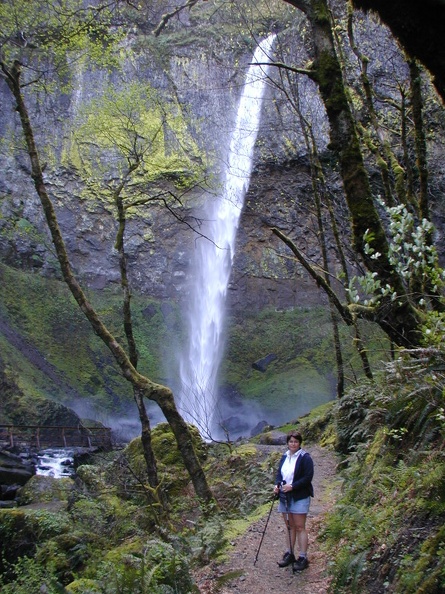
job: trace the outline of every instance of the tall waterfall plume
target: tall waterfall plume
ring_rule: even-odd
[[[189,311],[189,341],[180,361],[181,390],[179,396],[179,406],[185,419],[198,427],[202,435],[209,437],[218,432],[217,395],[217,379],[224,348],[225,303],[234,254],[236,234],[242,209],[252,170],[254,147],[260,122],[262,101],[267,84],[267,72],[275,36],[271,35],[257,47],[245,79],[230,144],[221,192],[218,197],[207,202],[200,217],[206,222],[202,237],[195,242],[195,276]]]

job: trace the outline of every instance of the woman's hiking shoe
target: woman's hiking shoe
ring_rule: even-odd
[[[292,566],[293,572],[295,572],[302,571],[308,567],[309,563],[306,557],[299,556],[298,559],[293,562],[293,568]]]
[[[292,563],[295,562],[295,558],[293,554],[288,551],[284,554],[282,561],[278,562],[278,566],[281,567],[286,567]]]

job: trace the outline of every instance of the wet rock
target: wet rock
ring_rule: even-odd
[[[250,433],[250,436],[253,437],[262,433],[267,428],[271,428],[269,424],[265,421],[264,420],[257,423],[258,424],[254,427],[253,427]]]
[[[259,439],[259,443],[265,445],[286,445],[286,434],[277,430],[273,430],[262,434]]]
[[[271,353],[266,356],[252,363],[252,368],[256,370],[264,373],[271,362],[277,359],[277,355]]]
[[[20,456],[11,453],[1,449],[0,454],[0,485],[4,486],[15,485],[25,485],[36,472],[35,465],[31,463],[24,462]]]

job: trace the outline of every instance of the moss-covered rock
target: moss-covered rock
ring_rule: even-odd
[[[181,454],[174,435],[168,423],[159,423],[152,431],[152,446],[157,462],[158,473],[163,489],[171,495],[180,493],[190,483],[190,478],[185,468]],[[134,483],[135,490],[141,490],[141,485],[146,484],[146,477],[147,473],[141,438],[137,437],[130,442],[114,465],[108,471],[113,474],[122,476],[121,482],[127,485]],[[207,457],[207,445],[202,439],[196,427],[189,425],[195,450],[202,463]]]
[[[66,592],[70,594],[102,594],[103,592],[102,585],[98,581],[91,579],[84,578],[80,578],[73,581],[65,587]]]
[[[0,576],[5,570],[5,564],[15,562],[23,556],[33,556],[39,543],[58,535],[68,532],[70,525],[68,515],[64,512],[45,509],[16,509],[9,510],[0,510]]]
[[[66,502],[75,486],[74,481],[70,478],[61,478],[57,479],[53,477],[40,475],[34,475],[20,491],[19,498],[20,505],[34,504],[39,503],[62,502]]]
[[[69,478],[63,478],[57,479],[51,476],[45,476],[36,474],[27,482],[25,486],[20,489],[20,493],[18,499],[20,505],[27,505],[33,503],[48,503],[57,501],[66,502],[75,486],[74,481]]]

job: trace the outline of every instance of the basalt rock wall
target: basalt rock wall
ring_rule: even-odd
[[[169,101],[173,97],[189,122],[189,131],[210,164],[209,174],[215,182],[209,193],[197,188],[188,192],[180,213],[186,218],[200,217],[200,205],[214,193],[226,163],[230,134],[245,73],[255,48],[254,39],[234,35],[182,37],[164,37],[161,42],[139,30],[127,38],[125,60],[119,72],[91,71],[86,66],[73,73],[74,87],[70,94],[59,93],[49,97],[27,97],[38,146],[46,146],[50,129],[52,152],[45,166],[45,179],[76,274],[88,286],[99,289],[119,283],[119,268],[114,244],[117,230],[116,214],[111,206],[102,201],[88,202],[83,198],[80,171],[65,157],[69,147],[69,125],[83,105],[110,84],[118,88],[134,80],[147,81]],[[318,303],[323,298],[286,247],[273,234],[271,229],[276,226],[292,237],[314,265],[320,262],[307,151],[297,116],[288,99],[278,88],[280,74],[273,68],[263,105],[262,118],[255,150],[254,169],[239,227],[232,279],[229,289],[229,306],[236,312],[245,308],[260,310],[265,307],[287,308]],[[0,129],[5,140],[0,175],[0,258],[9,265],[33,270],[49,276],[60,275],[43,214],[30,174],[29,160],[26,153],[6,149],[10,140],[21,135],[20,124],[7,86],[0,78]],[[127,221],[126,246],[132,290],[161,299],[186,300],[193,277],[193,251],[197,236],[188,226],[180,223],[164,208],[154,206]],[[311,117],[312,129],[320,154],[325,157],[327,185],[340,213],[342,186],[328,150],[328,126],[316,87],[308,78],[301,77],[299,83],[300,106]],[[274,51],[289,51],[286,59],[303,65],[310,54],[310,41],[294,15],[291,22],[270,24],[270,29],[282,30],[278,35]],[[182,16],[173,33],[197,31],[196,26]],[[441,176],[434,177],[433,193],[441,196]],[[327,245],[334,268],[333,246]],[[440,208],[435,210],[436,220],[441,224]],[[434,146],[431,155],[439,162]],[[347,237],[347,225],[341,233]]]
[[[37,141],[45,145],[49,128],[54,151],[45,166],[45,182],[57,212],[59,222],[75,272],[88,287],[100,289],[119,282],[119,267],[114,245],[117,229],[116,212],[103,201],[88,202],[82,195],[83,186],[78,170],[63,156],[69,150],[68,125],[82,106],[111,83],[117,88],[133,79],[146,80],[168,99],[173,96],[190,123],[190,132],[210,163],[213,188],[191,190],[183,204],[181,216],[199,218],[201,202],[211,199],[225,166],[230,137],[242,83],[255,46],[248,47],[237,40],[212,47],[201,43],[176,45],[172,53],[161,52],[152,41],[143,46],[140,38],[127,40],[133,55],[120,73],[92,72],[84,68],[74,73],[74,88],[71,94],[45,98],[29,98],[32,120]],[[271,234],[270,227],[292,219],[304,235],[311,198],[301,136],[295,124],[295,116],[282,95],[271,82],[264,98],[262,118],[255,153],[255,166],[244,212],[241,218],[229,303],[235,310],[247,307],[254,310],[269,306],[284,308],[318,302],[318,292],[290,260],[282,258],[283,248]],[[197,236],[188,226],[180,223],[164,208],[155,205],[128,220],[125,239],[132,290],[158,298],[179,300],[186,298],[193,278],[193,251]],[[30,174],[29,160],[25,152],[15,153],[5,154],[0,179],[0,258],[9,265],[33,270],[46,275],[59,275],[44,217]],[[17,115],[5,84],[0,80],[0,99],[5,107],[0,118],[0,127],[8,138],[21,133]],[[327,144],[326,125],[321,116],[314,124],[322,147]],[[306,81],[307,100],[320,103],[314,85]],[[294,212],[298,202],[307,202],[296,223]]]
[[[272,234],[271,227],[278,226],[303,238],[305,247],[314,257],[318,253],[316,237],[311,230],[311,198],[307,175],[307,165],[303,162],[264,166],[254,172],[239,227],[232,279],[229,289],[229,304],[236,310],[247,308],[257,310],[270,306],[283,308],[319,302],[319,294],[314,284],[290,256],[288,249]],[[193,250],[197,237],[187,226],[180,223],[165,209],[153,207],[144,218],[132,218],[127,224],[126,245],[129,273],[133,290],[157,298],[179,301],[188,294],[193,275]],[[75,174],[66,170],[60,170],[46,180],[52,196],[60,225],[74,269],[86,286],[99,290],[119,283],[119,265],[114,245],[117,229],[117,223],[113,212],[101,203],[86,209],[85,204],[79,197],[79,188]],[[0,248],[2,259],[9,265],[56,277],[60,274],[39,202],[27,175],[16,171],[9,171],[14,178],[2,203],[2,228],[4,239]],[[283,204],[282,191],[296,198]]]

